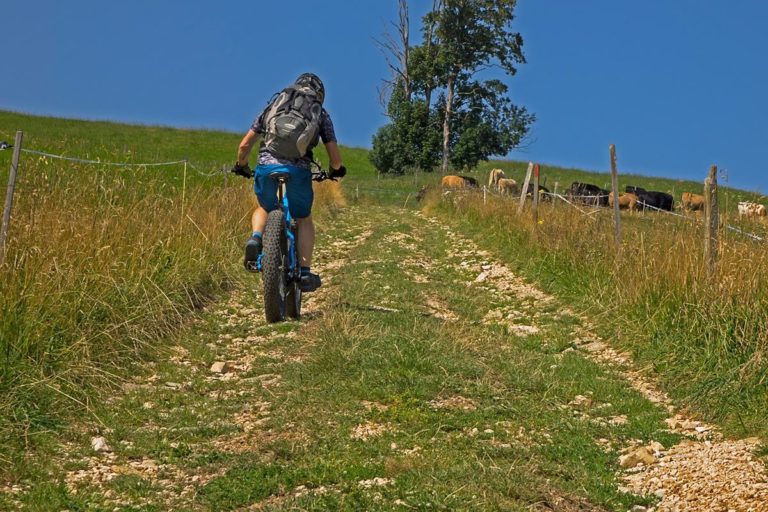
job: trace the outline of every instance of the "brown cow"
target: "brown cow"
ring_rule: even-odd
[[[635,211],[638,198],[635,194],[629,193],[623,193],[619,195],[618,203],[620,209],[626,209],[630,211]],[[609,206],[613,208],[614,200],[613,192],[610,192],[608,198]]]
[[[455,189],[466,188],[467,184],[464,178],[460,176],[452,175],[447,175],[442,178],[441,183],[441,187],[451,189]]]
[[[515,195],[519,193],[518,183],[514,179],[508,178],[500,178],[497,182],[497,189],[500,194],[505,195],[503,194]]]
[[[491,169],[489,176],[489,181],[488,186],[491,187],[496,186],[499,180],[505,178],[505,175],[502,169]]]
[[[682,206],[684,210],[690,210],[694,211],[699,210],[703,210],[704,208],[705,199],[703,195],[694,193],[687,192],[683,192],[681,200]]]

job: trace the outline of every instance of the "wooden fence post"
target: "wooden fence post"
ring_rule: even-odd
[[[534,165],[533,162],[529,162],[526,174],[523,185],[517,212],[518,214],[522,213],[525,203],[525,199],[527,192],[528,187],[533,170]]]
[[[616,152],[615,145],[611,144],[609,147],[611,167],[611,190],[612,188],[614,207],[613,205],[614,215],[615,241],[617,250],[621,250],[621,232],[619,203],[618,178]]]
[[[714,277],[716,263],[718,256],[718,232],[719,222],[717,194],[717,166],[712,165],[708,176],[704,182],[705,216],[705,262],[707,274],[709,278]]]
[[[533,190],[532,203],[532,215],[534,227],[534,230],[536,230],[538,222],[539,191],[540,174],[539,169],[539,165],[535,163],[533,172],[534,176]]]
[[[554,183],[553,194],[551,197],[551,207],[553,211],[555,207],[555,203],[558,198],[558,193],[559,183],[560,182],[556,181]]]
[[[183,163],[183,180],[182,189],[181,210],[181,214],[179,222],[179,228],[180,232],[183,229],[184,219],[186,211],[186,193],[187,171],[187,160],[185,159]]]
[[[487,202],[487,189],[486,185],[483,185],[483,204],[485,205]]]
[[[14,196],[20,156],[23,138],[23,131],[16,131],[14,150],[9,174],[9,178],[2,220],[2,225],[0,228],[0,266],[5,262],[7,250],[7,241],[11,217],[12,208]]]

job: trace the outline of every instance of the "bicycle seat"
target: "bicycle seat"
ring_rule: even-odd
[[[274,180],[280,182],[286,182],[286,183],[290,181],[291,177],[290,173],[286,172],[275,172],[269,174],[269,177]]]

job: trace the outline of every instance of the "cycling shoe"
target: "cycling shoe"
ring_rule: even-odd
[[[302,292],[306,293],[314,291],[321,286],[321,280],[319,275],[312,273],[301,275],[299,283],[299,287]]]
[[[258,272],[257,265],[258,258],[262,251],[262,239],[258,237],[252,236],[246,244],[245,249],[244,266],[247,271],[252,272]]]

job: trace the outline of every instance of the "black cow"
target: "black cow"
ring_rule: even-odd
[[[471,187],[476,187],[477,189],[478,185],[479,187],[477,179],[467,176],[460,176],[465,182],[466,186]]]
[[[540,200],[550,201],[551,197],[549,194],[549,190],[545,187],[540,184],[538,189],[540,193]],[[534,188],[534,184],[529,182],[526,194],[526,196],[532,196]],[[546,194],[541,194],[543,192]]]
[[[672,195],[663,192],[649,191],[640,187],[626,186],[625,191],[634,194],[638,197],[637,207],[641,209],[649,207],[672,212],[674,200]]]
[[[608,197],[609,191],[603,189],[595,185],[579,182],[573,182],[566,191],[566,195],[571,201],[580,202],[584,204],[602,206],[608,206]]]

